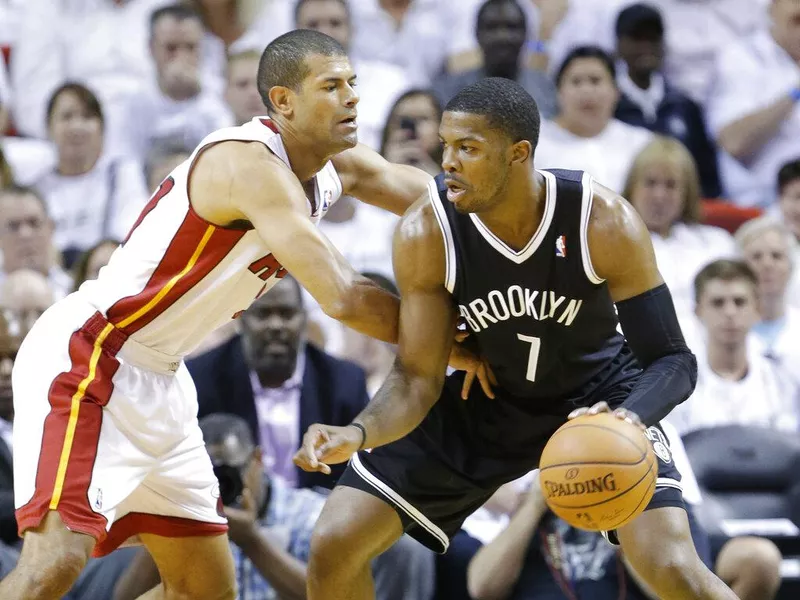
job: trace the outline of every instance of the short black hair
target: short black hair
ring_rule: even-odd
[[[180,4],[176,3],[162,7],[152,12],[150,18],[150,34],[152,38],[155,27],[159,20],[165,17],[173,17],[179,21],[183,21],[187,19],[197,19],[202,25],[202,18],[199,12],[190,6],[185,4]]]
[[[282,35],[271,42],[262,53],[258,68],[257,83],[258,90],[265,105],[270,111],[274,109],[268,95],[271,87],[280,86],[297,90],[310,71],[306,61],[309,55],[336,56],[347,56],[345,49],[332,37],[316,31],[305,29],[297,29]]]
[[[636,3],[625,8],[618,14],[615,27],[616,38],[629,37],[636,39],[663,39],[664,31],[663,19],[658,9],[646,3]]]
[[[480,80],[462,89],[446,105],[445,112],[460,112],[485,116],[491,125],[500,130],[515,142],[525,140],[529,141],[535,150],[538,143],[540,127],[540,114],[536,102],[525,89],[513,80],[497,77],[488,77]]]
[[[485,14],[490,8],[507,5],[512,5],[518,9],[522,19],[523,25],[527,27],[525,12],[516,0],[486,0],[480,7],[477,13],[475,24],[476,30],[480,29],[483,25]]]
[[[300,12],[304,6],[310,2],[330,1],[332,0],[298,0],[295,6],[294,15],[294,23],[297,24],[299,17]],[[351,18],[350,13],[350,9],[346,0],[333,0],[339,3],[345,10],[347,14],[348,20]]]
[[[213,413],[206,416],[199,421],[199,426],[203,434],[204,441],[207,446],[224,444],[232,436],[243,449],[251,450],[255,448],[255,444],[252,433],[248,424],[244,419],[236,415],[228,413]]]
[[[599,60],[607,70],[616,86],[616,70],[614,60],[611,55],[598,46],[584,45],[586,46],[578,46],[568,53],[562,62],[556,74],[555,81],[557,88],[560,87],[564,74],[571,63],[576,60],[593,58]]]
[[[786,186],[795,181],[800,179],[800,157],[784,164],[780,169],[778,173],[777,180],[778,193],[781,194]]]

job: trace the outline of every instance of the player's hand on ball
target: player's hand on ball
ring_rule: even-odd
[[[641,421],[637,414],[624,408],[617,408],[613,412],[605,401],[601,401],[590,407],[585,407],[574,410],[568,416],[569,420],[586,415],[593,415],[605,412],[611,412],[613,415],[622,420],[637,426],[643,431],[646,431],[646,427]]]
[[[359,449],[362,443],[362,432],[357,428],[352,426],[340,427],[318,424],[312,424],[304,435],[302,446],[293,457],[294,464],[306,471],[330,474],[331,470],[329,465],[345,462]]]

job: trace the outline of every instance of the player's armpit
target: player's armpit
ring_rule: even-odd
[[[360,144],[335,156],[332,161],[343,184],[343,192],[365,202],[402,216],[409,207],[424,193],[431,178],[426,172],[411,166],[390,163],[376,152],[363,144]]]
[[[366,446],[371,448],[387,444],[406,435],[420,423],[440,395],[455,333],[456,310],[444,285],[445,259],[443,241],[426,194],[402,219],[395,233],[393,253],[395,274],[401,298],[397,357],[392,370],[383,385],[369,404],[355,420],[363,425],[366,431]]]
[[[229,182],[228,196],[231,207],[244,219],[253,225],[279,263],[307,289],[328,315],[367,335],[392,343],[397,341],[398,299],[355,271],[333,245],[314,225],[309,218],[305,192],[295,176],[287,167],[268,155],[260,160],[244,157],[237,166],[236,177]]]
[[[608,188],[594,182],[593,187],[593,199],[587,237],[591,263],[597,276],[606,281],[612,299],[617,302],[639,295],[662,284],[663,280],[658,270],[649,232],[635,209],[623,198]]]

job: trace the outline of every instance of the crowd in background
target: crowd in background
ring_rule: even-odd
[[[447,101],[464,86],[489,75],[515,79],[535,98],[543,116],[535,167],[584,170],[632,203],[651,233],[656,258],[699,366],[697,391],[666,419],[670,448],[684,475],[684,493],[701,557],[745,600],[770,600],[791,574],[786,546],[769,541],[763,531],[725,529],[730,516],[785,517],[783,537],[800,538],[800,492],[800,435],[800,6],[798,0],[137,0],[0,0],[0,371],[0,578],[13,566],[20,545],[14,521],[11,366],[25,333],[46,308],[97,275],[162,180],[211,132],[266,114],[255,84],[260,53],[273,38],[298,27],[322,31],[343,44],[357,74],[359,140],[393,162],[415,165],[433,175],[440,171],[439,121]],[[245,484],[230,517],[241,599],[303,598],[311,529],[336,478],[300,472],[290,459],[310,423],[348,424],[378,389],[393,363],[393,348],[330,321],[290,277],[233,323],[214,334],[187,362],[198,388],[201,423],[213,461],[236,469]],[[405,537],[373,566],[379,600],[650,597],[617,550],[595,534],[574,530],[548,513],[533,474],[506,486],[466,523],[443,558]],[[320,228],[355,268],[394,292],[391,246],[396,217],[346,196],[331,207]],[[159,579],[147,554],[133,546],[91,563],[71,594],[72,599],[135,598]],[[251,556],[236,543],[247,528],[256,528],[269,539],[270,556]],[[730,458],[731,444],[752,441],[753,471]],[[731,515],[727,496],[745,495],[743,514]],[[706,448],[712,436],[718,446],[714,464]]]

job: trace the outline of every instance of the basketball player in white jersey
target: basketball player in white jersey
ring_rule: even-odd
[[[219,491],[197,422],[196,392],[182,359],[213,330],[234,318],[289,271],[304,285],[329,315],[370,336],[396,343],[399,301],[355,272],[314,226],[340,194],[349,194],[400,214],[426,189],[428,176],[413,168],[389,164],[373,151],[356,145],[356,79],[342,47],[324,34],[301,30],[279,37],[263,52],[257,82],[270,116],[213,133],[161,183],[124,242],[98,277],[45,313],[24,342],[12,373],[16,415],[13,434],[16,514],[24,544],[18,566],[0,585],[0,599],[49,600],[65,595],[91,555],[104,555],[128,540],[141,541],[156,561],[163,583],[144,598],[234,599],[237,589]],[[465,353],[454,357],[452,363],[486,379],[476,360]]]

